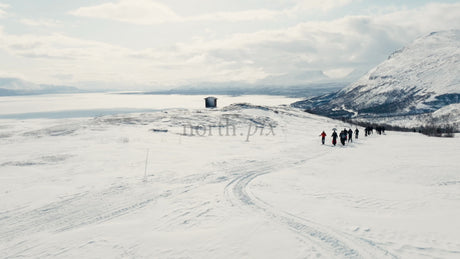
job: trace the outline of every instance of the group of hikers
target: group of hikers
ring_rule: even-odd
[[[331,136],[332,138],[332,144],[335,146],[337,143],[337,138],[339,138],[341,143],[343,146],[348,142],[353,142],[353,133],[356,139],[360,138],[359,137],[359,129],[357,128],[353,131],[351,128],[347,130],[346,128],[339,133],[338,135],[337,131],[338,130],[334,128]],[[375,127],[369,126],[365,128],[365,136],[369,136],[369,135],[373,134],[374,128]],[[381,126],[377,126],[379,127],[376,127],[377,133],[380,135],[385,133],[385,128]],[[325,142],[326,134],[324,130],[320,135],[322,138],[322,143],[324,146]]]
[[[374,129],[375,128],[371,126],[367,126],[365,129],[365,136],[371,135],[373,133]],[[385,127],[381,126],[376,126],[375,129],[379,135],[385,134]]]

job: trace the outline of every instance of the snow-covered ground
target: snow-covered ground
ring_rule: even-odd
[[[93,118],[31,119],[0,119],[0,258],[328,258],[460,258],[460,172],[458,165],[460,138],[432,138],[417,134],[390,132],[385,135],[362,136],[349,145],[333,147],[328,135],[326,145],[321,146],[319,135],[323,129],[330,136],[332,128],[351,127],[339,122],[305,113],[287,106],[275,106],[276,102],[267,98],[239,97],[238,101],[252,102],[264,106],[232,105],[216,109],[193,108],[160,110],[146,113],[112,115]],[[54,103],[39,101],[46,97],[28,97],[40,112],[74,110],[79,107],[47,109]],[[7,99],[13,105],[26,97],[12,97]],[[4,107],[11,107],[2,100],[0,106],[5,115]]]

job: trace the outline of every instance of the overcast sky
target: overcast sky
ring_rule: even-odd
[[[383,61],[395,50],[432,31],[455,29],[460,29],[460,1],[380,0],[203,0],[0,0],[0,77],[18,77],[35,83],[69,85],[85,88],[149,89],[206,84],[298,85],[323,80],[351,80]]]

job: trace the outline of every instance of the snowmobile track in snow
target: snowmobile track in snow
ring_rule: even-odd
[[[271,173],[272,166],[268,162],[259,167],[252,167],[254,171],[244,172],[230,182],[226,187],[224,192],[228,200],[235,206],[244,206],[262,212],[269,218],[286,225],[290,230],[303,237],[309,240],[320,247],[323,252],[330,253],[325,256],[332,256],[335,258],[398,258],[386,250],[378,246],[370,240],[357,237],[342,232],[329,229],[307,219],[302,218],[281,210],[277,209],[259,198],[252,193],[249,188],[250,183],[255,179],[261,176]],[[316,157],[300,161],[298,162],[303,163]]]
[[[104,222],[133,212],[142,208],[162,196],[154,196],[150,193],[136,193],[133,189],[128,186],[115,186],[98,193],[81,193],[66,199],[48,204],[29,211],[11,213],[4,215],[0,219],[0,238],[8,240],[13,238],[43,231],[59,232],[74,229],[82,226]],[[140,198],[136,201],[128,199],[129,195],[135,195]]]

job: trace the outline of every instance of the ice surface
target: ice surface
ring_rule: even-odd
[[[6,119],[13,118],[25,119],[36,118],[49,118],[90,117],[123,113],[144,112],[150,112],[156,110],[179,109],[199,109],[204,107],[204,96],[196,95],[159,95],[116,93],[84,93],[80,94],[61,94],[45,95],[0,97],[0,118]],[[244,102],[250,99],[253,104],[266,105],[270,105],[289,104],[300,99],[274,96],[238,96],[234,97],[226,96],[216,96],[218,99],[218,107],[222,107],[227,106],[233,103]]]

